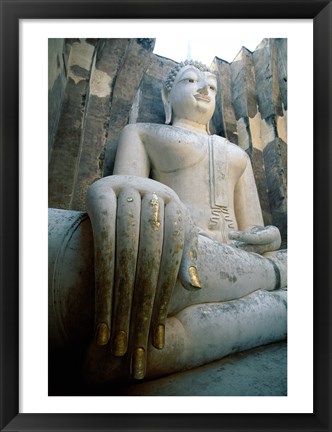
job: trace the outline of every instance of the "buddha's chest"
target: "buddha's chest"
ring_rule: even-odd
[[[171,173],[183,170],[194,169],[209,157],[209,148],[208,143],[209,137],[186,132],[177,129],[176,131],[165,129],[157,144],[156,141],[150,143],[148,150],[149,157],[152,169],[161,173]]]

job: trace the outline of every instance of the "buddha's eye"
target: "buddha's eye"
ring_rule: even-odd
[[[216,87],[213,85],[209,85],[209,87],[212,91],[216,91]]]
[[[188,78],[188,82],[190,83],[194,83],[196,81],[192,78]]]

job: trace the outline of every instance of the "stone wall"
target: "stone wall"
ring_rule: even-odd
[[[65,50],[65,43],[64,39],[49,39],[48,54],[48,99],[49,103],[48,116],[48,148],[49,162],[51,157],[54,142],[59,123],[67,80],[65,61],[66,63]]]
[[[264,39],[253,53],[243,47],[231,64],[215,57],[211,67],[218,75],[220,82],[216,113],[213,119],[215,133],[226,137],[231,141],[237,144],[249,154],[253,166],[265,224],[273,224],[280,228],[285,245],[287,238],[287,39]]]
[[[97,179],[112,173],[118,138],[122,129],[127,123],[142,122],[164,123],[164,114],[160,91],[162,82],[175,62],[153,54],[155,39],[79,39],[49,41],[49,147],[50,151],[49,176],[49,206],[62,209],[85,210],[84,199],[87,187]],[[229,63],[216,57],[210,68],[217,74],[219,82],[216,111],[211,123],[211,131],[226,137],[244,149],[250,156],[253,166],[265,223],[279,226],[285,246],[287,238],[287,39],[264,39],[253,53],[243,47],[233,61]]]

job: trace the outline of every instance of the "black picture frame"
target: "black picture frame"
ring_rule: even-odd
[[[72,0],[64,2],[51,0],[0,0],[1,51],[0,56],[1,71],[0,146],[0,230],[0,258],[1,296],[0,301],[1,333],[0,406],[1,412],[0,425],[1,431],[156,431],[300,431],[332,431],[331,402],[331,310],[331,227],[330,218],[331,174],[331,121],[332,9],[331,1],[309,0],[270,1],[260,0],[209,0],[202,2],[196,0],[162,1],[130,1],[124,0],[86,1]],[[289,19],[314,19],[314,281],[314,414],[83,414],[19,414],[19,407],[19,193],[19,19],[61,19],[133,18],[184,18]],[[302,356],[306,355],[305,345]]]

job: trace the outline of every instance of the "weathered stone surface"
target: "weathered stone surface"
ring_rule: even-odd
[[[49,259],[48,263],[49,285],[49,308],[48,312],[49,326],[49,336],[52,340],[52,350],[54,351],[67,345],[72,346],[83,341],[87,342],[93,336],[93,326],[91,322],[94,312],[94,304],[90,301],[86,301],[89,297],[94,298],[94,265],[93,240],[90,221],[85,213],[73,211],[68,211],[57,209],[49,209],[48,218],[48,231]],[[76,259],[72,259],[76,255]]]
[[[119,71],[125,58],[129,43],[129,39],[100,39],[97,44],[89,84],[88,92],[84,109],[84,120],[83,127],[84,133],[82,136],[80,152],[73,192],[73,197],[70,208],[77,210],[85,210],[85,197],[88,186],[98,179],[103,177],[106,141],[107,141],[110,118],[110,107],[113,94],[114,85]]]
[[[155,39],[149,38],[139,38],[135,40],[137,41],[136,42],[141,45],[144,49],[148,51],[152,51],[154,49],[155,43]]]
[[[118,72],[124,60],[130,39],[122,39],[99,39],[96,48],[96,61],[95,68],[111,77],[112,81],[111,87],[113,87]]]
[[[116,148],[116,139],[121,129],[127,124],[130,109],[145,70],[149,62],[149,57],[154,45],[154,40],[111,39],[89,40],[74,39],[67,42],[68,58],[68,74],[69,78],[66,89],[66,102],[62,111],[56,146],[49,168],[50,189],[49,204],[52,207],[84,210],[86,190],[89,185],[104,175],[106,146],[114,152]]]
[[[76,173],[79,162],[83,130],[84,114],[88,82],[94,50],[94,48],[83,40],[75,40],[70,48],[67,69],[68,78],[62,110],[49,168],[49,206],[59,208],[66,209],[71,208],[76,177]]]
[[[145,73],[140,87],[135,99],[135,105],[132,110],[129,123],[142,122],[161,123],[161,124],[165,123],[165,116],[163,104],[161,96],[162,83],[166,78],[170,69],[177,63],[169,59],[154,55],[151,58],[149,66]]]
[[[219,84],[218,87],[218,91],[216,99],[216,109],[212,120],[214,132],[218,135],[226,137],[231,142],[238,145],[238,136],[236,119],[232,102],[232,96],[231,75],[230,64],[227,62],[215,57],[210,69],[217,75]]]
[[[262,119],[265,119],[275,114],[275,109],[273,101],[272,86],[271,52],[268,39],[264,39],[261,44],[257,48],[253,54],[253,59],[255,71],[256,84],[257,90],[257,96],[258,106]]]
[[[284,107],[284,110],[287,110],[287,39],[283,38],[278,38],[273,40],[277,53],[276,60],[276,64],[278,71],[279,85],[280,91],[281,101]]]
[[[286,66],[287,58],[287,39],[264,39],[260,45],[253,54],[255,70],[258,105],[261,118],[260,127],[260,132],[266,176],[267,187],[270,204],[272,223],[278,226],[282,234],[283,244],[287,243],[287,144],[287,114],[286,110],[287,104],[287,70]]]
[[[64,49],[65,39],[49,39],[48,54],[48,110],[48,160],[50,161],[54,142],[59,122],[65,90],[67,80],[65,64],[64,63]]]
[[[259,195],[260,203],[262,211],[264,223],[266,225],[273,225],[272,219],[270,203],[267,188],[266,179],[266,175],[264,163],[263,153],[260,149],[253,148],[252,159],[252,163],[257,189]]]
[[[49,206],[62,209],[67,209],[71,208],[71,202],[75,180],[75,172],[77,166],[81,140],[83,115],[82,111],[84,110],[86,91],[86,81],[81,81],[75,84],[73,80],[69,78],[66,89],[66,93],[60,120],[60,124],[58,129],[49,167]]]
[[[102,177],[103,173],[104,158],[105,144],[107,136],[105,126],[105,119],[109,106],[109,98],[95,96],[90,94],[89,101],[84,121],[84,134],[82,138],[79,160],[79,164],[77,168],[72,201],[71,208],[77,210],[85,210],[85,200],[87,188],[96,180]]]
[[[263,119],[275,115],[283,115],[282,103],[287,109],[287,90],[286,86],[287,80],[287,71],[286,67],[287,57],[287,39],[281,39],[277,40],[273,39],[264,39],[253,54],[253,62],[255,70],[256,84],[256,88],[259,110]]]
[[[104,176],[112,173],[118,137],[122,129],[128,122],[129,118],[129,114],[139,87],[150,62],[150,59],[154,45],[150,39],[145,43],[140,39],[130,39],[123,61],[115,82],[112,96],[108,134],[105,156]]]
[[[272,218],[272,223],[280,228],[284,242],[287,242],[287,215],[286,208],[287,204],[286,181],[286,174],[282,162],[282,154],[285,155],[286,145],[281,139],[278,138],[267,145],[264,150],[263,153],[265,169],[269,174],[266,178],[267,179],[268,193],[270,203]]]
[[[118,394],[130,396],[251,396],[287,396],[287,342],[280,342],[276,344],[272,344],[228,356],[223,359],[198,368],[158,379],[123,387]]]
[[[252,144],[250,127],[249,118],[246,116],[239,119],[238,119],[237,123],[238,145],[244,150],[251,156],[252,152]]]
[[[257,106],[255,82],[253,67],[252,53],[250,51],[243,47],[231,64],[232,89],[234,110],[237,119],[245,117],[254,117],[257,112]]]

